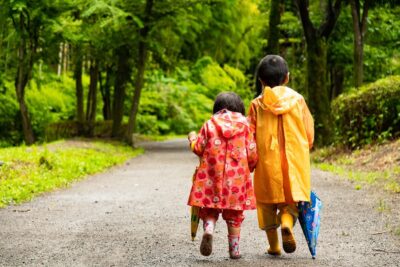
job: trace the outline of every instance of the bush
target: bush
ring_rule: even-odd
[[[245,75],[239,70],[228,65],[220,66],[209,57],[205,57],[198,60],[190,70],[186,69],[177,69],[176,77],[165,77],[161,71],[154,71],[148,74],[141,98],[139,113],[137,119],[137,131],[142,134],[149,134],[153,135],[162,134],[185,134],[192,130],[199,130],[203,123],[210,118],[212,114],[213,102],[217,94],[224,91],[233,91],[240,95],[247,107],[253,95],[248,85],[248,81]]]
[[[343,144],[348,147],[355,148],[375,142],[380,142],[400,135],[400,76],[390,76],[390,77],[376,81],[357,90],[354,89],[348,93],[341,95],[332,102],[332,109],[335,121],[335,139],[338,144]]]
[[[53,123],[62,120],[72,119],[75,111],[75,99],[73,95],[74,89],[73,80],[66,76],[61,79],[55,78],[51,81],[39,87],[35,81],[31,81],[29,90],[26,91],[26,100],[31,118],[32,127],[36,138],[41,141],[44,139],[46,127],[51,123]]]
[[[211,114],[212,105],[213,101],[204,95],[199,91],[208,90],[204,86],[196,84],[190,81],[179,81],[162,76],[158,76],[154,72],[143,90],[141,98],[139,113],[137,117],[137,130],[139,133],[152,135],[165,134],[185,134],[191,130],[197,130],[205,120],[209,118]]]
[[[74,121],[65,121],[61,122],[51,123],[46,127],[45,132],[45,140],[48,142],[60,139],[63,139],[70,138],[78,136],[78,123]]]
[[[60,139],[66,139],[75,137],[79,136],[78,132],[79,126],[78,122],[74,121],[58,121],[60,122],[51,123],[47,126],[45,130],[45,134],[44,138],[46,142],[48,142]],[[111,138],[112,127],[112,123],[111,119],[106,121],[96,121],[94,125],[94,137],[105,138]],[[126,124],[122,124],[121,127],[122,131],[126,130],[127,126]],[[83,131],[88,132],[87,125],[83,125]]]

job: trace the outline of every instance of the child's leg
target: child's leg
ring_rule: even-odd
[[[281,255],[281,250],[279,244],[277,229],[277,228],[266,229],[267,238],[270,246],[267,250],[267,253],[274,256],[278,256]]]
[[[267,238],[269,243],[269,247],[266,252],[271,255],[280,255],[281,253],[279,242],[278,238],[277,229],[279,225],[277,217],[277,205],[273,204],[257,203],[257,209],[259,225],[261,229],[266,231]]]
[[[240,252],[239,246],[240,236],[241,225],[244,219],[243,211],[239,210],[223,210],[222,215],[227,224],[228,232],[229,254],[231,259],[238,259],[241,257]]]
[[[207,208],[202,208],[200,211],[199,217],[203,220],[203,228],[204,232],[201,243],[200,248],[201,255],[208,256],[212,253],[212,244],[213,234],[216,222],[218,219],[219,214],[219,210],[215,209]]]
[[[285,252],[290,253],[294,252],[296,249],[296,242],[294,237],[293,228],[295,222],[298,216],[298,212],[296,204],[283,204],[278,207],[280,211],[279,216],[281,224],[282,239],[283,247]]]

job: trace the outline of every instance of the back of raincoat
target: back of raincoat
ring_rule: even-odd
[[[187,205],[194,206],[220,209],[243,210],[255,209],[255,200],[252,181],[250,173],[255,167],[257,160],[256,144],[255,143],[253,133],[246,118],[241,114],[224,109],[213,115],[211,119],[206,122],[201,129],[196,141],[191,144],[193,152],[200,157],[200,164],[197,170]]]
[[[301,201],[309,201],[310,193],[310,163],[309,150],[312,146],[314,137],[314,131],[313,120],[308,108],[303,97],[293,90],[285,86],[278,86],[273,88],[265,87],[262,95],[252,101],[250,108],[249,115],[251,127],[255,130],[257,148],[259,159],[255,169],[254,180],[255,193],[257,202],[270,204],[273,203],[293,203]]]

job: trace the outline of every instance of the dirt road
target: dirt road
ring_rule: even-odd
[[[324,203],[321,229],[316,260],[311,259],[299,225],[294,226],[299,247],[295,253],[274,258],[264,254],[266,247],[266,236],[257,227],[255,211],[247,212],[242,232],[241,243],[242,259],[236,261],[228,260],[226,230],[223,221],[218,222],[215,237],[213,254],[209,257],[202,257],[199,252],[199,238],[194,242],[190,241],[189,226],[189,209],[186,205],[192,174],[197,161],[196,157],[189,152],[185,139],[160,143],[146,144],[147,152],[122,166],[101,174],[90,177],[84,181],[74,184],[71,188],[50,193],[20,206],[13,206],[0,210],[0,266],[286,266],[400,266],[400,238],[386,231],[385,223],[376,208],[377,200],[370,192],[363,190],[356,191],[349,184],[330,174],[316,170],[312,172],[312,184]]]

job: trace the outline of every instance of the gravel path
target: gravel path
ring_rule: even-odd
[[[102,174],[96,175],[74,185],[68,189],[56,191],[37,198],[29,203],[0,210],[0,266],[266,266],[400,266],[400,237],[385,231],[385,222],[375,207],[378,201],[372,192],[365,190],[354,190],[352,185],[330,174],[313,169],[312,178],[313,186],[323,201],[324,207],[316,261],[311,259],[299,225],[294,226],[299,247],[295,253],[274,258],[264,254],[266,247],[266,238],[264,233],[257,228],[256,215],[254,211],[247,212],[242,232],[241,243],[242,259],[234,261],[228,259],[227,247],[226,228],[222,220],[218,222],[214,240],[214,251],[210,257],[202,257],[199,252],[199,237],[193,243],[190,239],[189,220],[189,209],[186,204],[191,182],[191,177],[197,161],[196,157],[188,152],[186,140],[176,140],[160,143],[149,143],[145,145],[147,152],[119,167]]]

